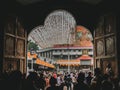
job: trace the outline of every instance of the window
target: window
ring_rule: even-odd
[[[88,55],[88,50],[85,49],[82,51],[83,55]]]
[[[91,65],[91,60],[84,60],[82,61],[81,59],[80,64],[81,65]]]

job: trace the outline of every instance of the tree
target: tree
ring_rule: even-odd
[[[34,51],[39,50],[39,48],[37,44],[33,42],[29,41],[28,42],[28,50],[33,50]]]

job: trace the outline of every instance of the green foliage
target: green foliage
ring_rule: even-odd
[[[34,51],[39,50],[39,49],[38,45],[33,42],[29,41],[28,44],[28,48],[27,46],[28,50],[33,50]]]

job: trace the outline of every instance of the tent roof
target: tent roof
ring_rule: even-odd
[[[76,59],[81,60],[89,60],[94,59],[88,55],[83,55],[78,58]]]

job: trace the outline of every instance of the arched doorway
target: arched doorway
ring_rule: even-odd
[[[56,60],[62,59],[69,60],[77,58],[83,54],[85,49],[87,49],[87,53],[89,53],[90,51],[92,58],[93,56],[93,46],[92,40],[93,40],[91,32],[86,28],[82,26],[77,26],[76,21],[72,15],[68,12],[64,10],[55,10],[47,16],[44,22],[44,25],[42,25],[35,27],[29,35],[28,39],[35,42],[37,44],[38,44],[41,49],[37,52],[40,59],[41,57],[44,61],[44,59],[49,62],[50,60],[52,63],[56,63]],[[85,37],[84,38],[83,43],[85,40],[90,43],[85,43],[90,45],[87,46],[84,46],[86,44],[82,43],[81,44],[82,40],[80,35],[80,37],[76,37],[78,36],[78,33]],[[69,68],[70,68],[70,65],[67,64],[68,63],[68,61],[66,66]],[[56,65],[58,65],[57,67],[61,66],[57,63]],[[58,55],[54,53],[58,52]],[[78,63],[79,63],[78,65],[80,64],[80,60]],[[82,48],[84,48],[83,52],[82,49]],[[78,54],[75,53],[78,51]],[[92,60],[92,64],[93,66],[93,62]],[[92,45],[92,46],[88,46],[91,45]],[[53,59],[54,56],[54,61]],[[91,66],[91,61],[90,64]],[[74,66],[77,64],[73,65]],[[80,42],[78,42],[79,40]],[[69,53],[70,52],[72,53]]]

